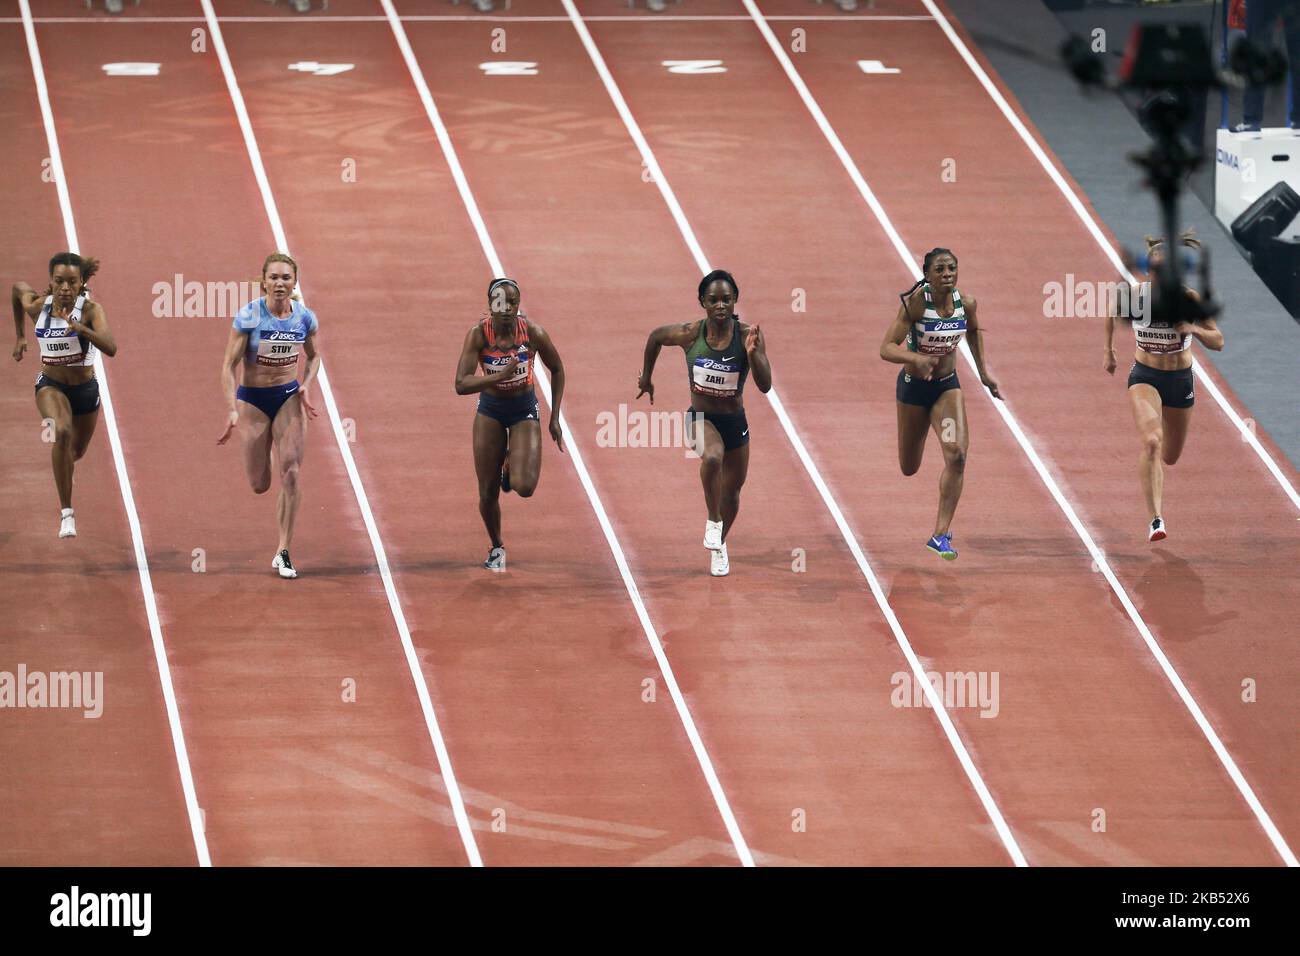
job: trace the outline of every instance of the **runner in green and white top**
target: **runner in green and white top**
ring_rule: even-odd
[[[705,495],[707,515],[703,544],[711,553],[711,574],[722,577],[730,572],[726,538],[738,515],[740,491],[746,479],[749,459],[749,428],[743,408],[743,387],[751,371],[758,389],[766,393],[771,387],[771,371],[760,326],[743,324],[734,313],[739,290],[732,275],[717,269],[701,279],[697,296],[706,318],[661,326],[652,332],[647,342],[637,398],[646,393],[654,403],[652,375],[662,345],[675,345],[684,349],[692,403],[687,412],[687,433],[701,457],[700,475]]]
[[[962,392],[956,369],[956,355],[963,337],[967,336],[981,381],[996,399],[1001,397],[998,387],[985,368],[976,301],[972,296],[963,297],[956,287],[957,259],[949,249],[935,248],[925,255],[923,277],[901,296],[902,304],[879,349],[882,360],[903,365],[896,382],[899,461],[904,475],[911,476],[919,470],[929,429],[933,429],[941,442],[945,465],[940,481],[940,501],[934,534],[925,546],[948,561],[958,558],[951,542],[950,527],[962,489],[969,438]]]

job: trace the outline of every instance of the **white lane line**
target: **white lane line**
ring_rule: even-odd
[[[950,745],[1010,856],[1017,866],[1027,866],[1023,854],[954,725],[942,699],[929,681],[876,576],[837,503],[804,445],[773,387],[766,395],[785,432],[853,555],[913,672],[914,678],[923,689]],[[571,0],[561,0],[607,91],[654,180],[701,272],[712,271],[709,263],[664,173],[622,95],[582,18]]]
[[[140,523],[117,424],[114,405],[102,356],[97,350],[94,370],[99,383],[104,419],[107,426],[114,464],[131,534],[142,593],[186,807],[199,866],[208,868],[212,865],[175,694]],[[50,157],[69,251],[80,253],[68,188],[42,63],[28,0],[19,0],[20,8],[42,116],[50,152]]]
[[[1118,252],[1106,237],[1097,221],[1086,208],[985,71],[932,0],[922,0],[940,27],[1002,113],[1021,138],[1112,264],[1131,284],[1137,279],[1124,265]],[[1300,495],[1274,459],[1226,398],[1199,361],[1193,356],[1193,369],[1199,380],[1237,429],[1240,436],[1256,453],[1295,507],[1300,510]]]
[[[318,378],[340,452],[364,522],[421,707],[465,851],[472,866],[483,865],[435,712],[426,680],[418,658],[392,576],[385,550],[343,426],[323,360],[319,368]],[[288,252],[289,247],[246,107],[210,0],[201,0],[202,5],[251,163],[278,249]]]
[[[569,439],[568,453],[599,523],[681,721],[740,861],[744,866],[753,867],[755,863],[693,719],[631,572],[622,547],[586,468],[575,437],[561,412],[560,422]],[[390,0],[381,0],[397,43],[428,117],[435,131],[463,203],[494,276],[507,275],[488,232],[448,132],[438,110],[405,31]],[[551,401],[550,381],[540,364],[536,370],[537,379],[548,406]]]
[[[221,23],[245,23],[290,22],[301,24],[372,22],[380,23],[388,21],[384,15],[358,15],[304,16],[295,14],[291,16],[227,16],[217,18]],[[405,15],[398,18],[403,22],[551,22],[568,24],[568,16],[449,15]],[[148,23],[205,22],[205,18],[196,16],[108,17],[90,15],[81,17],[51,17],[35,18],[34,22],[42,24],[63,23],[78,24],[99,23],[132,24]],[[610,22],[748,21],[749,17],[741,15],[664,15],[588,16],[587,21]],[[774,21],[856,20],[877,21],[928,21],[934,18],[928,15],[887,15],[855,14],[827,15],[812,14],[805,16],[772,16],[767,19]],[[22,18],[0,17],[0,23],[22,23]]]
[[[1115,592],[1148,648],[1210,744],[1220,761],[1280,855],[1289,866],[1297,866],[1297,860],[1162,649],[1094,541],[1005,403],[991,398],[986,388],[979,391],[989,399],[1033,466]],[[826,139],[886,233],[910,275],[920,279],[921,273],[901,237],[755,4],[753,0],[742,1]],[[976,370],[968,344],[963,340],[961,350],[969,369]]]

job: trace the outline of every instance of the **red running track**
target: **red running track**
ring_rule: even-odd
[[[468,444],[472,399],[456,399],[449,383],[463,332],[478,313],[488,267],[387,23],[271,20],[223,25],[305,291],[321,318],[323,351],[426,678],[486,863],[734,863],[735,854],[572,464],[548,447],[538,496],[505,503],[511,573],[488,580],[475,566],[482,549]],[[908,482],[895,467],[891,369],[873,357],[896,292],[911,281],[751,21],[591,23],[591,30],[708,255],[741,278],[743,316],[763,321],[783,402],[928,670],[1000,674],[998,718],[954,707],[955,725],[1030,863],[1224,864],[1276,862],[1277,855],[1023,453],[963,369],[973,442],[955,566],[935,565],[915,541],[932,519],[936,460]],[[599,448],[597,416],[631,406],[643,337],[655,325],[692,316],[697,269],[571,24],[506,19],[508,54],[492,53],[490,25],[471,19],[405,24],[497,249],[525,290],[525,308],[554,334],[570,372],[565,411],[738,821],[759,863],[1001,863],[1009,858],[932,713],[891,705],[891,678],[908,667],[847,547],[765,399],[749,395],[753,458],[727,580],[709,579],[699,539],[699,483],[680,449]],[[326,421],[312,424],[295,585],[269,578],[251,528],[270,532],[271,505],[250,495],[233,449],[215,449],[201,423],[221,420],[218,389],[147,354],[147,344],[193,338],[198,365],[219,353],[227,319],[153,317],[153,281],[246,278],[273,243],[216,58],[189,53],[190,22],[39,26],[43,50],[74,42],[82,59],[45,55],[83,249],[106,259],[97,289],[124,349],[109,365],[214,863],[458,863],[465,859],[351,486]],[[1095,329],[1058,329],[1065,353],[1048,367],[1028,346],[1043,281],[1071,272],[1109,278],[1101,255],[932,21],[808,21],[809,49],[796,63],[911,249],[950,244],[964,257],[963,287],[980,298],[992,362],[1009,402],[1284,835],[1295,830],[1293,694],[1239,703],[1242,674],[1269,688],[1293,686],[1297,659],[1274,626],[1292,593],[1271,604],[1244,590],[1266,570],[1249,544],[1286,501],[1206,396],[1168,495],[1235,476],[1240,498],[1189,508],[1157,565],[1135,541],[1134,442],[1120,386],[1094,370]],[[193,859],[144,624],[135,633],[136,744],[158,755],[121,806],[169,799],[171,835],[127,834],[87,855],[91,863]],[[897,119],[934,91],[909,81],[923,66],[960,105],[953,143]],[[989,198],[1052,238],[1032,264],[987,236]],[[113,577],[127,589],[118,621],[143,616],[124,523]],[[162,59],[167,82],[103,77],[100,62]],[[50,192],[32,177],[14,187],[55,226],[37,240],[62,245]],[[675,354],[661,357],[657,411],[685,401]],[[956,150],[962,177],[944,193],[914,175]],[[853,66],[863,57],[898,58],[905,71],[889,89]],[[15,462],[34,501],[51,494],[45,456]],[[486,77],[477,65],[494,58],[539,61],[537,77]],[[661,60],[723,57],[727,74],[669,75]],[[285,71],[285,56],[357,65],[331,78]],[[18,818],[53,826],[26,783],[8,795]],[[27,392],[0,405],[11,428],[38,425]],[[52,830],[47,851],[60,862],[81,860],[67,830]],[[113,476],[101,433],[81,473]],[[331,14],[378,16],[377,3],[335,0]],[[692,0],[692,12],[744,15],[738,3]],[[22,110],[37,154],[44,141],[31,101]],[[1061,386],[1098,402],[1087,410],[1059,403]],[[20,27],[3,25],[17,59],[26,68]],[[45,254],[15,248],[36,280]],[[767,3],[765,13],[801,15],[807,5]],[[191,548],[206,548],[208,572],[190,571]],[[344,677],[357,679],[358,703],[339,700]],[[806,290],[808,313],[790,312],[792,289]],[[22,554],[50,553],[35,529]],[[410,385],[433,378],[412,414]],[[646,677],[660,683],[657,703],[641,700]],[[197,4],[177,1],[166,12],[200,17]],[[96,750],[103,777],[123,770]],[[159,395],[194,396],[181,411]],[[891,149],[871,133],[889,121]],[[27,629],[50,623],[34,606]],[[529,7],[558,18],[559,2]]]

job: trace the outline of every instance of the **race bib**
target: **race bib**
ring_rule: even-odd
[[[692,381],[697,391],[722,397],[729,397],[736,394],[739,388],[740,366],[720,362],[706,357],[695,358],[692,368]]]
[[[957,348],[966,330],[966,319],[937,320],[914,323],[913,336],[917,351],[924,354],[949,354]]]
[[[1169,353],[1182,351],[1188,347],[1190,337],[1179,334],[1171,326],[1147,325],[1135,323],[1134,328],[1136,340],[1139,348],[1150,353]]]
[[[52,331],[38,337],[42,362],[52,365],[74,364],[81,361],[84,355],[83,345],[79,337],[69,329],[61,331]]]
[[[263,333],[258,343],[257,364],[267,366],[284,366],[296,364],[306,332],[278,331]]]
[[[499,389],[510,390],[523,387],[527,384],[529,376],[530,358],[527,349],[523,347],[517,354],[519,360],[511,376],[507,379],[494,386]],[[503,370],[508,363],[510,356],[486,356],[483,363],[486,374],[494,374]]]

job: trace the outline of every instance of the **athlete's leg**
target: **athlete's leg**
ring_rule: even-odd
[[[725,446],[719,432],[713,424],[705,420],[700,413],[691,416],[692,439],[695,449],[700,455],[700,476],[704,491],[708,520],[717,522],[723,520],[721,504],[722,492],[722,477]]]
[[[271,422],[267,415],[251,403],[240,400],[237,404],[238,412],[237,432],[243,446],[247,478],[253,491],[257,494],[263,494],[269,489],[271,482],[271,458],[272,436]]]
[[[75,433],[73,445],[73,453],[74,461],[80,460],[84,455],[95,432],[99,417],[100,409],[98,408],[88,413],[73,416],[72,421]]]
[[[75,436],[69,399],[57,387],[43,387],[36,392],[36,403],[46,428],[53,427],[53,441],[51,457],[55,483],[61,507],[65,509],[72,507],[72,484]]]
[[[944,467],[940,481],[940,499],[935,531],[936,536],[948,533],[963,486],[969,439],[962,389],[957,388],[944,391],[930,410],[930,423],[940,440],[944,458]]]
[[[542,453],[540,421],[529,419],[517,423],[509,429],[509,466],[511,491],[525,498],[530,497],[534,492],[539,479]]]
[[[300,469],[305,453],[306,416],[302,408],[301,393],[295,393],[281,406],[272,425],[272,441],[281,484],[281,488],[277,503],[277,516],[280,538],[277,551],[289,549],[297,513],[301,500]]]
[[[1179,459],[1184,448],[1188,433],[1193,407],[1178,408],[1162,407],[1162,423],[1164,435],[1163,444],[1163,460],[1165,465],[1174,465]]]
[[[1155,387],[1143,382],[1129,387],[1128,394],[1142,444],[1139,459],[1139,476],[1144,496],[1151,518],[1161,515],[1163,479],[1161,463],[1163,442],[1162,405],[1159,393]]]
[[[491,542],[492,547],[502,547],[502,541],[500,532],[501,522],[499,502],[501,468],[506,455],[507,430],[501,423],[484,414],[475,414],[472,427],[474,460],[478,486],[480,513]]]
[[[740,492],[746,480],[749,460],[749,443],[739,447],[725,451],[721,471],[720,494],[720,511],[723,524],[722,539],[725,543],[728,533],[735,521],[739,510]]]
[[[905,476],[914,475],[920,468],[929,427],[929,409],[922,406],[897,402],[898,436],[898,449],[900,468]]]

